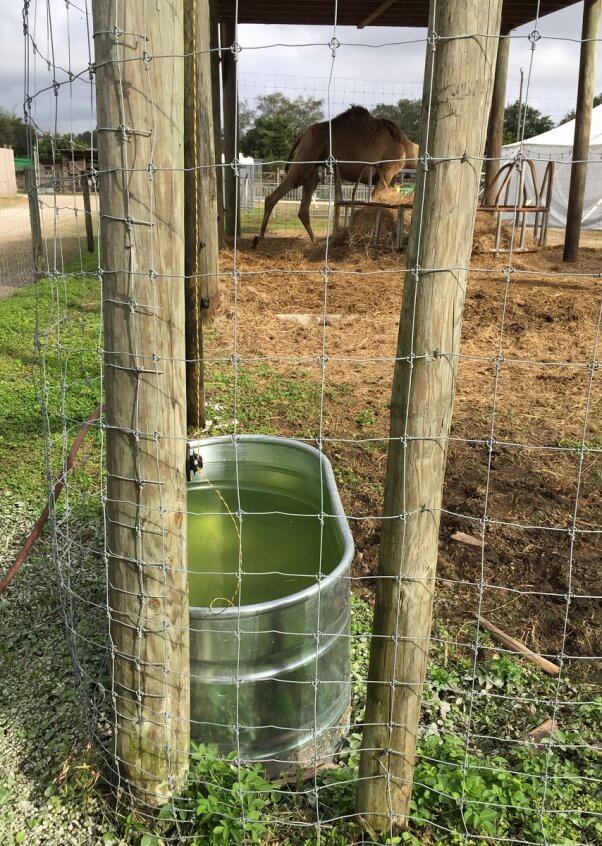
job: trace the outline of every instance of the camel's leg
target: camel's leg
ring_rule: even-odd
[[[380,192],[390,187],[390,185],[393,179],[405,166],[405,158],[396,162],[387,162],[377,166],[377,170],[378,180],[373,192],[372,196],[375,200]]]
[[[333,231],[336,235],[340,228],[340,224],[341,208],[339,204],[343,198],[342,186],[339,167],[335,165],[335,201],[334,206],[333,227],[334,227]]]
[[[319,174],[317,170],[311,174],[303,184],[302,196],[298,213],[299,218],[303,224],[313,244],[315,244],[315,237],[311,225],[309,211],[312,197],[319,181]]]
[[[264,204],[264,214],[259,235],[254,237],[253,248],[256,248],[259,242],[264,238],[268,222],[272,212],[277,202],[291,190],[297,186],[297,174],[291,173],[292,167],[282,181],[270,195],[266,196]]]

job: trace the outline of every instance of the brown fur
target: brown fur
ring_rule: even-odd
[[[264,213],[260,233],[254,240],[255,247],[264,236],[269,218],[277,202],[291,190],[302,186],[302,197],[298,214],[312,241],[315,242],[309,215],[311,199],[319,181],[319,170],[331,152],[337,163],[338,174],[341,180],[352,182],[368,180],[369,169],[365,165],[372,164],[376,173],[375,194],[389,187],[392,179],[408,162],[418,157],[418,147],[392,122],[386,119],[374,118],[365,108],[353,106],[346,111],[329,121],[313,124],[299,137],[293,146],[282,183],[265,199]]]

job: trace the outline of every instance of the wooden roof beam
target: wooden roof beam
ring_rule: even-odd
[[[358,24],[356,28],[361,29],[370,24],[379,17],[397,1],[395,0],[382,0],[382,2]]]

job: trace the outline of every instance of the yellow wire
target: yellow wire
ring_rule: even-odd
[[[218,497],[232,520],[238,539],[238,545],[239,555],[238,559],[239,573],[242,569],[242,540],[239,526],[235,515],[230,508],[227,502],[219,490],[210,480],[206,475],[200,466],[196,471],[215,493]],[[223,607],[235,607],[235,600],[240,588],[240,582],[237,582],[234,593],[230,599],[223,596],[214,597],[208,607],[213,611],[215,603],[221,600],[227,604]]]

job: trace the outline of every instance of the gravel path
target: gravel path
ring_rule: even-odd
[[[44,245],[43,268],[62,269],[65,263],[78,256],[79,250],[86,250],[83,214],[83,201],[81,195],[41,195],[41,211]],[[15,290],[31,280],[31,237],[27,197],[21,195],[14,199],[0,200],[0,299],[10,296]],[[97,231],[96,208],[96,196],[91,197],[94,230]]]
[[[5,846],[22,843],[32,846],[91,846],[121,843],[105,829],[101,803],[92,787],[93,771],[85,762],[85,731],[75,690],[71,660],[67,647],[60,603],[47,541],[41,540],[8,589],[0,598],[0,842]],[[5,489],[0,505],[0,559],[6,564],[10,563],[37,516]],[[90,563],[81,562],[75,567],[88,567],[87,580],[90,576]]]

